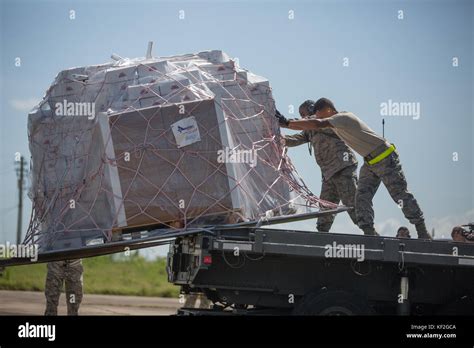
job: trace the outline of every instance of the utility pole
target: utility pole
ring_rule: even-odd
[[[382,123],[383,133],[383,138],[385,138],[384,133],[384,129],[385,121],[386,120],[382,119]]]
[[[21,240],[22,234],[22,216],[23,200],[23,196],[24,178],[25,164],[26,164],[23,156],[21,156],[20,159],[19,168],[17,168],[18,184],[18,194],[19,192],[18,201],[18,207],[17,230],[17,245],[21,244],[22,238]]]

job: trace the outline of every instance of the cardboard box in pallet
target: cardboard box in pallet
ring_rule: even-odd
[[[179,113],[179,105],[171,105],[167,107],[153,107],[109,116],[103,131],[103,138],[113,143],[105,145],[111,157],[116,158],[116,170],[110,171],[110,182],[114,182],[113,193],[116,198],[118,217],[116,225],[121,228],[156,224],[187,219],[188,221],[203,215],[213,215],[217,213],[226,213],[233,209],[228,177],[225,163],[217,163],[217,151],[222,147],[214,101],[191,102],[184,106],[192,112],[183,115]],[[174,122],[192,115],[197,119],[200,128],[201,140],[182,149],[178,148],[170,127]]]
[[[278,159],[275,153],[268,149],[258,152],[259,161],[253,169],[250,163],[219,162],[219,151],[226,148],[231,149],[241,142],[231,132],[230,123],[224,120],[224,113],[214,99],[175,105],[148,108],[137,111],[125,112],[101,118],[101,128],[107,157],[116,159],[109,167],[107,181],[111,183],[115,203],[113,207],[116,217],[115,228],[122,229],[148,225],[167,224],[177,221],[182,221],[186,223],[218,221],[222,223],[238,220],[233,212],[241,218],[251,218],[252,205],[260,204],[259,208],[272,209],[277,205],[274,199],[270,202],[266,202],[265,193],[270,197],[276,195],[266,192],[268,187],[278,176],[274,166]],[[179,148],[171,128],[176,122],[194,116],[199,130],[200,140]],[[289,199],[289,187],[280,181],[273,188],[280,196],[280,200],[282,204]],[[254,137],[263,137],[264,133],[258,134],[258,129],[253,129]],[[180,114],[180,105],[184,105],[185,114]],[[253,175],[247,175],[251,170]]]

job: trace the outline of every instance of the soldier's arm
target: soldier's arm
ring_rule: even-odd
[[[311,119],[306,119],[304,120],[293,120],[289,121],[287,128],[295,130],[317,130],[323,128],[333,128],[333,126],[327,120]]]
[[[302,144],[307,143],[309,140],[307,136],[306,132],[303,131],[299,133],[294,135],[288,135],[284,136],[285,144],[286,146],[291,147],[298,146]]]

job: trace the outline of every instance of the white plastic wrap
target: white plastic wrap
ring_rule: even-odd
[[[27,239],[39,242],[42,250],[78,248],[100,238],[106,241],[112,240],[114,231],[154,227],[177,228],[216,223],[231,223],[296,212],[290,204],[295,195],[312,196],[298,180],[280,142],[279,126],[274,116],[275,106],[268,80],[240,68],[222,51],[207,51],[194,54],[162,58],[122,59],[113,64],[68,69],[59,73],[40,105],[30,114],[28,121],[33,183],[30,194],[33,201],[34,211]]]

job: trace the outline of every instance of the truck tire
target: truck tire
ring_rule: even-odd
[[[372,315],[376,313],[374,311],[369,305],[367,301],[357,295],[340,290],[333,290],[335,291],[317,292],[313,292],[304,296],[302,300],[298,303],[293,312],[293,315],[310,315],[333,316],[356,315]]]

